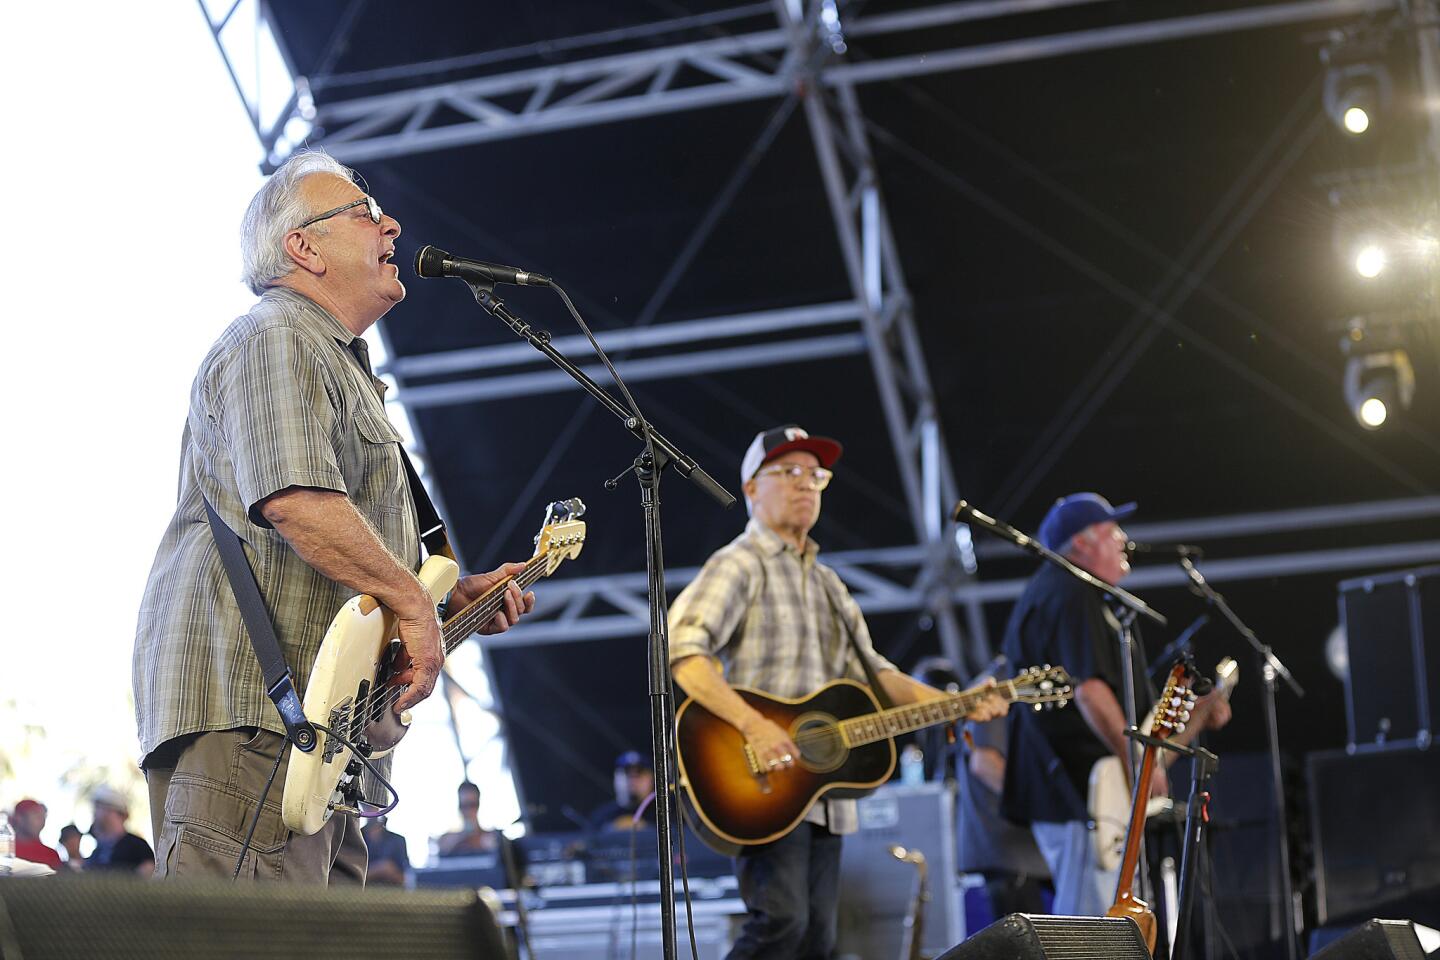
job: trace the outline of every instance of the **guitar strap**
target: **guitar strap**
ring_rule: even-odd
[[[209,501],[202,496],[208,521],[256,658],[261,665],[267,695],[277,709],[291,741],[303,752],[312,752],[317,742],[315,729],[305,716],[294,685],[293,676],[281,653],[274,626],[238,536],[218,515]],[[443,555],[455,560],[444,525],[402,444],[397,446],[403,462],[419,524],[421,540],[429,556]]]
[[[267,695],[277,708],[290,740],[303,752],[311,752],[316,746],[316,732],[304,714],[293,683],[293,676],[281,653],[272,621],[265,605],[252,569],[245,557],[240,538],[218,515],[208,500],[202,496],[209,524],[254,652],[262,668]]]
[[[836,587],[828,578],[824,578],[827,598],[834,614],[841,624],[852,649],[860,663],[874,695],[882,709],[890,709],[895,706],[881,684],[877,673],[858,641],[855,630],[836,595]]]

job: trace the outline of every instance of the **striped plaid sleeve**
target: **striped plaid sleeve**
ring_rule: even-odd
[[[669,612],[670,644],[670,663],[695,655],[717,656],[739,627],[749,607],[751,579],[755,572],[749,569],[748,557],[741,549],[722,550],[710,558],[697,576],[676,599]]]
[[[336,406],[327,389],[328,371],[313,342],[288,326],[260,330],[243,342],[215,374],[214,409],[235,473],[236,484],[251,522],[263,527],[270,526],[257,507],[264,499],[289,487],[305,487],[347,492],[336,449],[338,430]]]

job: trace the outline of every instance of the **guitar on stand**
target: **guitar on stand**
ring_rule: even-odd
[[[1131,815],[1124,848],[1115,898],[1106,915],[1112,917],[1128,917],[1136,922],[1150,952],[1154,954],[1157,938],[1156,918],[1149,905],[1134,894],[1133,887],[1139,861],[1140,844],[1144,831],[1149,793],[1160,741],[1184,731],[1195,701],[1195,693],[1191,685],[1191,671],[1187,662],[1181,661],[1171,669],[1164,689],[1156,705],[1154,718],[1148,736],[1143,738],[1144,750],[1135,780]]]

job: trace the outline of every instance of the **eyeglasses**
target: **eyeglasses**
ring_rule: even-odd
[[[361,198],[311,218],[301,223],[297,229],[302,229],[317,222],[324,220],[363,204],[367,206],[370,219],[375,224],[380,224],[384,213],[377,201],[368,195]]]
[[[758,471],[756,476],[774,475],[788,477],[793,484],[800,484],[803,478],[807,478],[816,491],[823,491],[828,485],[833,476],[833,471],[820,467],[808,467],[798,464],[780,464],[766,467]]]

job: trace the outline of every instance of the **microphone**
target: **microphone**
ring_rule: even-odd
[[[511,266],[454,256],[431,245],[426,245],[417,252],[414,266],[415,272],[420,278],[433,278],[448,277],[487,284],[502,283],[506,284],[548,286],[552,284],[550,278]]]
[[[1126,545],[1126,554],[1153,554],[1158,556],[1201,559],[1204,555],[1204,550],[1199,546],[1184,544],[1148,544],[1129,541]]]

